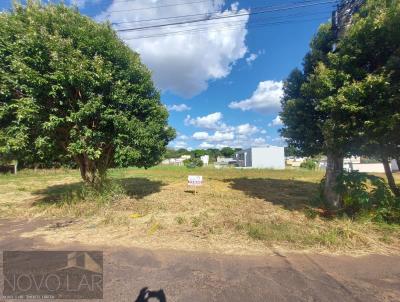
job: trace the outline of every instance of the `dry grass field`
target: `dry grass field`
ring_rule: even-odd
[[[78,172],[73,170],[58,170],[22,171],[17,175],[0,175],[0,218],[15,220],[49,220],[47,225],[25,236],[41,235],[49,243],[66,242],[88,242],[101,244],[218,252],[232,254],[260,254],[272,252],[276,250],[305,251],[352,254],[375,253],[400,253],[400,226],[372,222],[367,216],[354,220],[347,218],[323,218],[316,214],[320,211],[317,199],[319,182],[324,173],[304,170],[287,170],[283,171],[224,169],[205,168],[192,170],[181,167],[157,167],[147,170],[131,168],[111,170],[109,174],[111,182],[102,194],[96,194],[82,186]],[[204,184],[195,194],[187,185],[188,174],[203,175]],[[400,176],[396,175],[399,182]]]

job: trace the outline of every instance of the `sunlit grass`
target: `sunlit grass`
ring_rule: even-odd
[[[170,244],[177,248],[199,248],[199,242],[209,243],[223,250],[225,245],[245,248],[278,247],[292,249],[309,249],[329,251],[358,251],[385,252],[398,250],[400,246],[400,226],[373,222],[367,217],[354,220],[347,218],[326,219],[319,216],[319,206],[317,199],[319,182],[323,176],[323,171],[294,170],[290,169],[281,171],[240,169],[215,169],[211,167],[191,170],[181,167],[167,167],[147,169],[110,169],[109,174],[110,182],[102,192],[95,192],[82,184],[78,170],[55,170],[21,171],[16,175],[0,175],[0,218],[29,218],[76,219],[81,221],[81,227],[85,230],[90,229],[94,226],[100,235],[109,241],[125,238],[157,238],[157,242],[164,242],[162,246]],[[195,195],[187,185],[188,174],[203,175],[204,184]],[[58,230],[57,236],[62,237],[62,231]],[[77,235],[81,235],[85,232],[80,229]],[[400,175],[396,174],[396,179],[400,182]]]

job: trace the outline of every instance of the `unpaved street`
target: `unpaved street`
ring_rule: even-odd
[[[73,244],[53,246],[39,237],[28,238],[24,235],[47,222],[33,222],[0,220],[0,250],[104,250],[104,301],[135,301],[141,289],[147,287],[152,290],[163,289],[168,301],[343,301],[400,301],[400,257],[372,255],[359,257],[306,254],[281,254],[276,252],[274,256],[234,256],[164,250],[148,250],[137,248],[92,246],[88,243],[77,242]]]

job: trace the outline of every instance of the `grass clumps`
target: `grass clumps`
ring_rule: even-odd
[[[185,167],[171,167],[167,166],[148,169],[110,169],[109,182],[99,190],[84,186],[77,171],[22,171],[17,175],[0,176],[0,216],[15,219],[33,218],[70,219],[76,221],[76,238],[87,233],[88,238],[93,238],[94,226],[100,239],[125,244],[139,242],[140,246],[195,250],[205,247],[211,252],[226,250],[241,253],[245,250],[263,253],[272,247],[293,250],[341,251],[353,253],[354,251],[385,252],[400,250],[400,224],[389,224],[387,220],[377,220],[375,213],[371,210],[352,216],[348,214],[330,216],[316,197],[323,172],[303,169],[278,171],[270,170],[249,170],[229,169],[219,170],[208,167],[198,168],[197,173],[203,176],[204,183],[195,196],[187,189],[187,178],[190,171]],[[71,235],[66,228],[56,230],[59,239],[65,231],[66,238]],[[395,178],[400,182],[400,173]]]
[[[300,247],[305,248],[320,248],[332,250],[360,247],[368,248],[370,239],[348,223],[331,223],[317,227],[309,223],[303,224],[298,224],[291,222],[269,223],[271,222],[262,223],[251,223],[244,225],[242,229],[245,230],[248,236],[253,239],[263,241],[269,244],[278,244],[282,245],[282,243],[288,247],[296,248]]]

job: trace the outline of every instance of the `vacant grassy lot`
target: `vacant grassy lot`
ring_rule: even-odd
[[[131,245],[154,248],[172,248],[190,250],[203,250],[237,254],[266,253],[276,250],[303,250],[348,253],[400,253],[400,226],[376,223],[366,217],[355,220],[344,218],[322,218],[315,214],[319,212],[317,200],[318,184],[324,173],[304,170],[288,170],[282,171],[223,169],[208,168],[189,170],[183,167],[157,167],[149,170],[137,169],[117,169],[109,171],[111,182],[103,193],[99,195],[83,188],[78,171],[69,170],[23,171],[16,175],[0,175],[0,218],[19,219],[49,219],[49,225],[25,236],[39,235],[49,242],[73,241],[115,245]],[[204,184],[196,194],[186,185],[188,174],[203,175]]]

